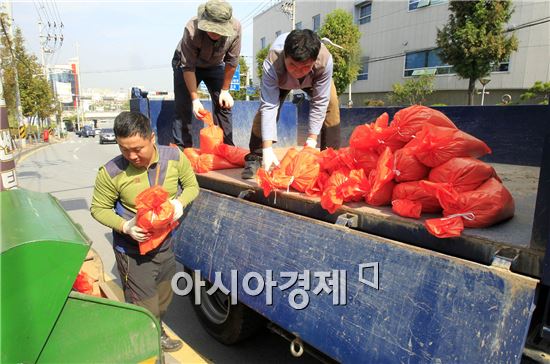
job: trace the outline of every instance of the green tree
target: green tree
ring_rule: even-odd
[[[31,118],[31,120],[36,119],[40,122],[44,119],[54,115],[56,111],[56,101],[50,86],[43,73],[42,68],[38,62],[36,56],[30,54],[26,51],[21,30],[16,27],[14,37],[10,40],[7,36],[6,18],[5,15],[1,17],[2,23],[2,28],[0,31],[1,43],[2,47],[0,50],[0,61],[3,72],[3,78],[4,94],[10,119],[14,120],[16,111],[15,88],[15,67],[17,67],[21,104],[23,116]]]
[[[449,3],[449,9],[451,13],[447,24],[437,32],[437,45],[441,50],[439,54],[441,60],[451,65],[460,77],[469,80],[468,93],[468,106],[473,104],[476,80],[488,76],[495,65],[507,59],[513,51],[517,50],[518,44],[517,38],[504,32],[503,26],[510,20],[513,9],[511,0],[490,1],[484,0],[464,1],[456,0]]]
[[[536,81],[533,86],[519,97],[523,100],[537,99],[540,100],[539,104],[543,104],[548,105],[550,97],[550,82]]]
[[[333,74],[333,78],[338,94],[345,92],[349,84],[356,80],[360,69],[360,64],[359,60],[361,51],[359,43],[361,33],[353,20],[353,16],[349,13],[342,9],[336,9],[327,15],[323,25],[319,31],[320,38],[326,38],[345,49],[341,49],[328,44],[327,46],[332,55],[334,64]]]
[[[422,75],[420,76],[411,78],[403,84],[397,83],[392,85],[392,92],[388,97],[391,104],[402,104],[407,105],[422,104],[427,96],[434,92],[434,86],[433,84],[435,76],[433,75]]]
[[[266,48],[261,49],[256,55],[256,59],[257,71],[259,79],[261,80],[263,76],[263,65],[265,58],[266,58],[269,51],[271,45],[269,43]]]

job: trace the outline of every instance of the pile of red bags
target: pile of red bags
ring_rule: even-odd
[[[214,170],[237,168],[244,167],[244,158],[249,152],[248,150],[234,146],[223,144],[223,132],[221,128],[214,124],[211,113],[205,110],[202,115],[202,119],[207,126],[200,130],[200,149],[192,148],[186,148],[182,150],[191,163],[193,170],[197,173],[205,173]]]
[[[391,124],[387,113],[382,114],[374,123],[357,126],[351,135],[349,146],[336,151],[329,148],[321,152],[307,147],[300,151],[290,149],[279,166],[270,172],[260,169],[258,173],[258,183],[263,189],[266,197],[274,190],[288,190],[292,187],[296,191],[320,197],[322,207],[332,214],[345,202],[365,201],[369,205],[378,206],[391,205],[394,212],[399,215],[419,219],[422,213],[443,213],[443,218],[425,220],[427,231],[438,237],[448,237],[459,236],[465,227],[486,227],[514,216],[514,200],[491,166],[477,159],[491,152],[490,148],[482,141],[458,129],[452,121],[439,111],[424,106],[416,105],[401,110],[396,113]]]

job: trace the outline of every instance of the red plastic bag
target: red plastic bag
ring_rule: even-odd
[[[436,192],[432,189],[426,189],[420,181],[412,181],[397,184],[393,190],[392,201],[399,200],[408,200],[421,203],[422,208],[421,212],[426,213],[431,213],[440,212],[442,208],[436,195]]]
[[[392,201],[392,210],[397,214],[404,217],[414,218],[416,219],[420,218],[422,209],[422,204],[417,201],[413,201],[405,199],[397,199]]]
[[[315,182],[320,172],[320,165],[318,160],[319,156],[319,152],[315,149],[306,147],[297,154],[292,161],[286,168],[286,174],[293,177],[291,185],[294,189],[300,192],[304,192],[310,188]]]
[[[306,188],[306,192],[305,190],[306,195],[310,196],[314,196],[318,197],[322,195],[323,191],[325,190],[325,186],[327,182],[330,177],[330,175],[324,171],[320,171],[318,176],[314,183]]]
[[[350,137],[350,147],[360,150],[375,150],[379,152],[383,151],[387,147],[394,151],[403,147],[406,144],[398,138],[397,129],[388,125],[389,117],[387,113],[383,113],[374,123],[357,126]]]
[[[510,193],[501,182],[494,178],[490,178],[475,190],[459,193],[447,185],[424,181],[420,182],[427,188],[433,188],[443,209],[444,216],[448,217],[461,216],[465,227],[481,228],[490,226],[499,222],[510,218],[514,215],[515,207],[514,201]]]
[[[429,233],[439,238],[445,238],[456,237],[460,236],[464,228],[463,218],[456,216],[454,217],[447,217],[441,218],[427,219],[424,224]]]
[[[232,164],[237,166],[244,167],[245,163],[244,157],[249,154],[249,150],[242,148],[221,143],[216,146],[213,153],[225,159]]]
[[[352,155],[349,147],[345,147],[335,151],[331,148],[328,148],[319,153],[319,161],[321,168],[329,173],[331,173],[343,167],[350,169],[348,170],[354,169],[356,164],[353,155]]]
[[[139,243],[139,249],[141,256],[161,245],[165,238],[178,224],[178,222],[173,221],[173,207],[169,200],[169,193],[157,184],[143,191],[136,197],[135,201],[137,212],[137,225],[152,235],[148,240]]]
[[[192,167],[195,172],[197,171],[197,165],[199,160],[200,154],[200,150],[195,148],[184,148],[183,152],[184,154],[188,159],[189,160]]]
[[[487,180],[492,177],[499,179],[493,167],[481,161],[474,158],[462,157],[454,158],[431,170],[429,174],[429,180],[438,183],[449,183],[457,192],[462,192],[474,190]]]
[[[365,199],[368,204],[376,206],[388,205],[391,201],[393,188],[395,184],[393,181],[394,176],[393,159],[393,154],[388,146],[386,148],[379,158],[376,169],[372,170],[369,174],[369,183],[371,187],[369,192]]]
[[[491,149],[482,141],[468,134],[457,129],[442,127],[435,127],[427,124],[405,148],[412,148],[416,157],[425,165],[431,167],[436,167],[455,157],[469,157],[478,158],[486,154],[491,153]]]
[[[358,169],[349,171],[347,178],[337,189],[338,193],[342,196],[344,202],[348,202],[353,201],[355,202],[363,200],[366,195],[367,195],[371,188],[369,180],[364,170],[362,169]]]
[[[240,167],[231,163],[225,159],[214,154],[206,154],[202,153],[199,157],[197,165],[196,173],[205,173],[213,170],[228,169],[238,168]]]
[[[403,148],[396,151],[394,155],[394,163],[395,181],[399,182],[416,181],[424,179],[429,173],[429,168],[423,164],[415,157],[412,149],[407,148]]]
[[[398,133],[399,139],[405,142],[409,142],[421,130],[425,124],[430,124],[435,126],[439,126],[456,129],[455,124],[441,112],[422,105],[414,105],[398,111],[395,115],[391,125],[397,129]]]
[[[294,148],[290,148],[287,152],[279,164],[279,165],[269,172],[262,168],[258,169],[257,176],[257,183],[263,190],[265,197],[268,197],[273,190],[282,189],[288,190],[293,179],[291,175],[288,174],[287,169],[291,164],[298,153],[298,151]]]
[[[223,131],[218,125],[214,125],[211,113],[205,110],[202,114],[201,119],[208,126],[201,129],[199,137],[200,139],[200,149],[202,154],[214,154],[216,146],[223,143]]]
[[[338,187],[344,183],[347,179],[347,170],[338,170],[333,173],[326,182],[325,189],[321,197],[321,206],[331,214],[335,212],[342,205],[344,201],[342,195],[338,191]]]
[[[72,288],[78,292],[90,295],[94,295],[93,289],[93,285],[94,281],[86,272],[82,271],[80,271],[74,283]]]
[[[367,176],[372,169],[376,168],[377,162],[379,158],[379,152],[372,150],[368,150],[364,151],[353,148],[350,148],[350,154],[352,155],[355,162],[355,165],[354,169],[362,168]]]

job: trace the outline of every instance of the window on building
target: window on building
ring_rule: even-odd
[[[266,46],[266,38],[264,37],[263,36],[260,40],[260,49],[264,49]]]
[[[318,31],[320,28],[320,14],[318,14],[312,17],[313,25],[312,30],[314,31]]]
[[[281,31],[280,30],[275,32],[276,37],[279,37],[281,35]]]
[[[404,76],[406,77],[423,74],[450,74],[454,73],[452,66],[445,63],[438,57],[439,49],[433,49],[422,51],[406,53]]]
[[[495,64],[491,72],[508,72],[509,70],[509,62],[510,64],[509,58],[508,58],[503,61]]]
[[[367,80],[368,78],[368,71],[369,59],[368,57],[365,57],[361,58],[361,67],[358,75],[357,80]]]
[[[295,29],[303,29],[302,22],[297,22],[295,25]]]
[[[409,0],[409,11],[434,5],[437,5],[449,1],[447,0]]]
[[[372,4],[369,0],[368,2],[364,2],[360,3],[355,6],[355,11],[358,24],[362,24],[369,23],[371,20],[371,10]]]

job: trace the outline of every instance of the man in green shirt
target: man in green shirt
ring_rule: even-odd
[[[176,271],[175,257],[173,251],[172,233],[161,244],[143,256],[139,254],[139,243],[149,239],[149,233],[136,225],[135,197],[144,190],[154,185],[160,185],[169,193],[174,210],[174,220],[181,218],[184,208],[196,198],[199,192],[198,184],[189,161],[179,149],[155,144],[155,135],[152,130],[148,118],[138,112],[121,112],[114,121],[114,132],[121,154],[110,161],[100,168],[96,179],[91,208],[91,214],[97,221],[113,229],[113,247],[126,301],[147,308],[161,321],[172,299],[173,294],[170,283]],[[164,351],[178,351],[182,346],[182,341],[170,339],[163,328],[161,342]],[[178,188],[183,190],[178,196]]]

